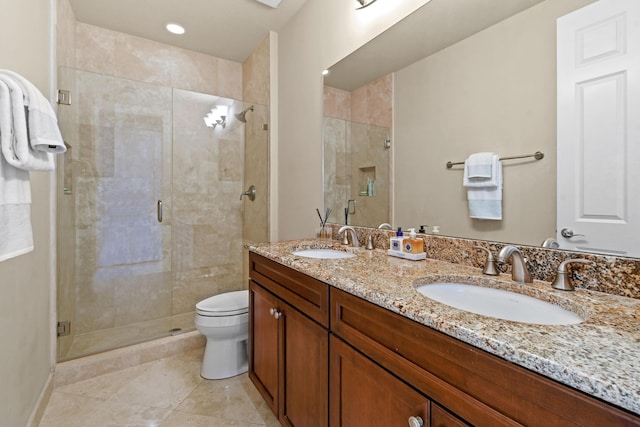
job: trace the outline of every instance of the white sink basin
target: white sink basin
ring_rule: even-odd
[[[319,259],[341,259],[355,257],[355,254],[349,252],[332,249],[303,249],[301,250],[297,250],[292,252],[293,255],[310,258]]]
[[[495,318],[533,324],[558,325],[578,324],[585,320],[570,311],[545,301],[525,295],[504,290],[459,283],[432,283],[423,285],[417,287],[418,292],[431,299],[456,308],[478,314]]]

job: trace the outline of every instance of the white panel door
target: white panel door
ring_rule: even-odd
[[[563,249],[598,252],[628,256],[640,256],[640,0],[601,0],[558,19],[558,89],[558,136],[557,239]]]

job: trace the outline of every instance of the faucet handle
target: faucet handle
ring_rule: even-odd
[[[373,243],[373,239],[372,234],[369,234],[368,238],[367,239],[366,249],[369,250],[374,250],[375,248]]]
[[[345,245],[349,245],[348,234],[349,233],[345,230],[343,233],[343,237],[342,244]]]
[[[495,276],[500,274],[497,268],[495,260],[491,251],[487,248],[479,246],[474,246],[475,249],[483,250],[487,253],[487,257],[485,265],[483,270],[483,274]]]
[[[569,264],[575,263],[590,264],[595,265],[595,262],[589,260],[581,259],[569,259],[562,262],[558,267],[556,276],[551,286],[555,289],[567,291],[574,291],[575,288],[568,274],[566,267]]]

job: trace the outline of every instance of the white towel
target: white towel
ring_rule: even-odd
[[[66,149],[59,130],[54,110],[48,101],[34,85],[19,75],[7,70],[0,70],[0,262],[28,252],[34,248],[30,214],[31,195],[28,170],[54,170],[53,153],[64,153]]]
[[[479,187],[496,186],[498,185],[497,176],[497,166],[500,158],[494,153],[477,153],[469,156],[469,157],[465,162],[463,174],[463,187]]]
[[[465,162],[464,170],[466,179],[472,180],[485,178],[492,178],[494,172],[492,163],[495,156],[495,154],[491,152],[481,152],[477,153],[471,154]]]
[[[25,105],[28,110],[28,122],[30,143],[33,150],[46,152],[56,154],[64,153],[66,148],[59,129],[55,112],[47,98],[28,80],[16,73],[8,70],[0,70],[0,74],[3,74],[14,79],[22,88],[25,99]]]
[[[503,187],[502,172],[502,163],[498,160],[495,168],[494,179],[485,181],[486,186],[482,187],[476,186],[471,187],[467,186],[467,195],[470,217],[475,219],[502,220],[502,191]],[[492,185],[491,181],[495,181],[496,185]]]
[[[32,251],[34,246],[30,219],[30,206],[31,198],[29,176],[29,172],[10,165],[0,152],[0,262],[5,260]],[[0,145],[9,144],[13,136],[10,101],[10,92],[8,86],[0,81]]]
[[[29,252],[34,249],[32,230],[30,220],[30,204],[19,204],[15,205],[8,205],[0,206],[0,234],[2,238],[0,238],[0,262]]]
[[[0,155],[0,205],[31,203],[29,179],[29,172],[12,166],[5,160],[4,156]],[[7,85],[0,81],[0,146],[10,145],[14,135],[12,125],[10,92]]]
[[[66,151],[53,109],[47,100],[35,86],[21,76],[8,70],[0,70],[0,80],[9,88],[11,102],[10,106],[13,137],[10,141],[5,139],[1,150],[8,163],[18,168],[26,170],[54,170],[54,163],[52,153],[62,153]],[[0,112],[1,116],[6,117],[6,112]]]

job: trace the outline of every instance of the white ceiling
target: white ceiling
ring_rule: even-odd
[[[360,87],[391,72],[396,71],[445,48],[541,2],[542,0],[432,0],[377,37],[330,68],[331,73],[324,80],[327,85],[349,91]]]
[[[243,62],[258,45],[270,30],[277,31],[291,18],[297,13],[307,0],[282,0],[277,10],[253,0],[69,0],[78,21],[121,32],[234,61]],[[165,25],[170,22],[178,23],[186,28],[186,33],[179,36],[166,32]]]

